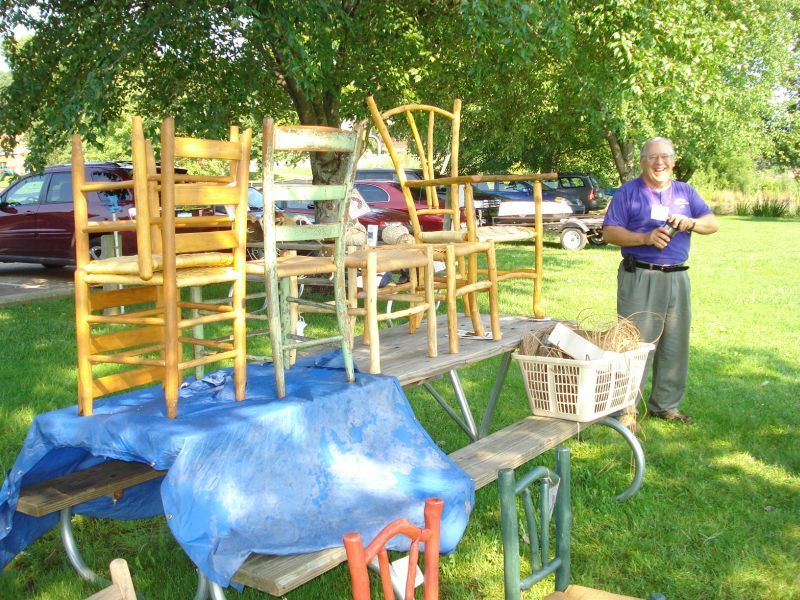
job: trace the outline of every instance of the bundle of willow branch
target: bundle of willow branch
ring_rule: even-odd
[[[582,316],[578,321],[564,322],[560,323],[566,326],[576,333],[604,350],[616,352],[623,352],[636,348],[640,339],[640,334],[638,329],[632,321],[621,316],[615,320],[598,318],[596,315]],[[572,358],[557,347],[549,343],[548,339],[555,323],[526,333],[521,344],[521,353],[530,356],[540,356],[556,358]]]

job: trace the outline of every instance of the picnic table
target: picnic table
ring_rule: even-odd
[[[467,436],[469,443],[448,456],[472,478],[476,490],[495,481],[500,469],[517,467],[598,423],[611,427],[622,435],[633,451],[637,467],[633,484],[617,497],[622,500],[633,495],[641,485],[644,473],[644,457],[637,439],[614,419],[605,418],[586,423],[543,417],[529,416],[491,433],[493,418],[513,354],[526,332],[548,324],[544,322],[524,317],[502,317],[503,340],[495,341],[466,337],[461,340],[461,351],[457,354],[444,353],[434,359],[426,356],[427,340],[423,335],[408,335],[406,327],[397,326],[381,332],[383,373],[396,377],[402,387],[424,386]],[[141,482],[163,477],[165,473],[147,465],[114,460],[89,469],[22,489],[17,511],[36,516],[61,511],[60,527],[68,558],[81,576],[91,581],[102,582],[83,561],[71,532],[69,509],[89,499],[116,493]],[[281,596],[347,560],[342,546],[313,552],[281,556],[252,554],[232,577],[232,581],[277,596]],[[481,420],[476,420],[458,373],[459,369],[496,356],[502,357]],[[201,575],[196,600],[209,596],[217,600],[225,597],[222,589]],[[431,381],[444,376],[450,380],[457,410],[431,386]],[[363,370],[369,363],[369,350],[358,342],[353,352],[356,366]],[[470,320],[461,318],[460,328],[469,331]],[[440,327],[441,335],[446,335],[446,327]]]

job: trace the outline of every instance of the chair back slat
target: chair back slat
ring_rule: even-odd
[[[213,140],[175,136],[174,141],[175,154],[176,158],[181,158],[230,160],[237,161],[241,159],[241,144],[235,141]]]
[[[234,231],[227,229],[227,230],[203,232],[193,232],[176,234],[176,254],[183,254],[201,252],[207,252],[213,250],[230,250],[236,248],[237,244],[237,239]]]
[[[330,224],[324,224],[302,225],[298,226],[292,225],[278,225],[275,227],[276,233],[276,242],[284,242],[305,241],[334,239],[340,234],[340,227],[338,223],[332,223]]]
[[[348,131],[328,127],[312,126],[283,126],[275,129],[274,148],[277,151],[304,152],[330,152],[347,153],[355,151],[358,140]]]
[[[174,201],[176,206],[203,206],[226,205],[236,205],[239,199],[240,191],[237,187],[196,183],[189,184],[175,184],[175,190]]]
[[[345,185],[321,185],[281,184],[274,184],[272,188],[274,198],[276,202],[287,201],[303,201],[312,202],[336,200],[344,197],[346,190]]]

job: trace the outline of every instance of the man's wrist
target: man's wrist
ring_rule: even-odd
[[[691,219],[691,224],[687,229],[686,231],[689,233],[693,232],[697,224],[697,222],[695,219]]]

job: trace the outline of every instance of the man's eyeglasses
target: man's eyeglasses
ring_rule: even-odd
[[[664,162],[668,162],[675,158],[674,152],[669,154],[651,154],[646,157],[649,162],[656,162],[660,160]]]

